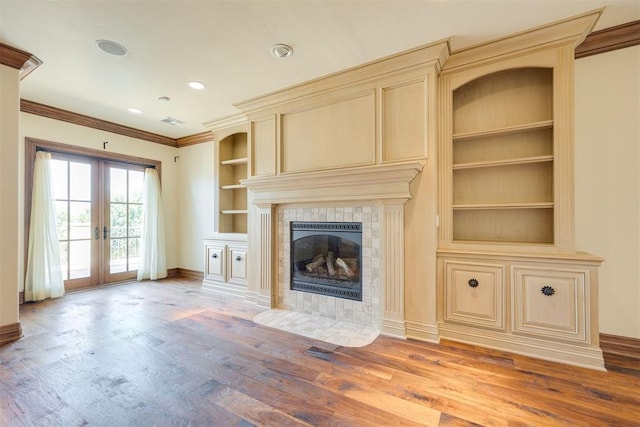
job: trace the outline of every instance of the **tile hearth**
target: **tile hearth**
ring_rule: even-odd
[[[338,345],[348,347],[361,347],[372,343],[379,336],[379,330],[370,326],[360,325],[348,322],[340,321],[310,314],[286,310],[272,309],[256,315],[253,319],[256,323],[273,328]]]

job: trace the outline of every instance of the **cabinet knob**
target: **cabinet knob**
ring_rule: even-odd
[[[470,279],[469,278],[468,284],[470,287],[475,288],[479,286],[479,282],[474,278]]]
[[[554,288],[548,285],[546,285],[541,288],[542,295],[543,294],[546,296],[552,296],[555,292]]]
[[[241,261],[242,260],[241,256],[236,256],[235,260],[237,261]]]
[[[213,253],[212,256],[212,258],[216,259],[218,258],[218,254],[217,253]]]

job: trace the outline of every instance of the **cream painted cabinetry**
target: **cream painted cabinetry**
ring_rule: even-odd
[[[445,320],[453,322],[458,322],[463,324],[476,325],[501,330],[505,329],[504,307],[505,303],[505,269],[503,265],[497,265],[489,263],[445,260],[444,267],[445,281],[447,285],[445,292]]]
[[[579,268],[570,269],[564,268],[554,269],[547,266],[541,267],[514,265],[512,269],[513,297],[512,301],[513,323],[513,331],[517,334],[529,335],[535,337],[554,338],[571,341],[588,342],[588,331],[587,316],[590,297],[589,283],[591,275],[589,269]]]
[[[246,188],[242,181],[248,177],[251,150],[248,144],[248,126],[246,117],[239,115],[206,124],[215,134],[214,153],[215,181],[212,185],[215,207],[213,222],[215,233],[204,240],[204,287],[212,290],[241,296],[245,295],[247,287],[247,256],[248,252],[247,229],[248,196]]]
[[[438,264],[438,275],[441,279],[443,312],[440,327],[441,337],[491,347],[565,363],[603,369],[602,354],[598,347],[597,310],[598,285],[597,272],[601,259],[584,253],[557,255],[532,255],[508,253],[484,253],[440,250]]]
[[[440,180],[438,273],[440,336],[562,362],[602,369],[604,365],[598,342],[597,268],[602,259],[575,251],[574,239],[573,140],[573,64],[575,47],[593,27],[599,15],[598,11],[451,54],[440,76]]]
[[[204,240],[205,268],[203,286],[209,289],[240,296],[244,296],[247,286],[247,241],[237,240],[237,236],[228,236],[233,240],[222,240],[218,237]]]

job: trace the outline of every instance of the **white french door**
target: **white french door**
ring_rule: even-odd
[[[120,162],[101,160],[75,155],[52,153],[52,175],[56,200],[56,212],[62,271],[66,290],[79,289],[132,279],[137,276],[142,225],[142,199],[144,167]]]

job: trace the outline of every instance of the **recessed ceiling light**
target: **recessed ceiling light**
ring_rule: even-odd
[[[134,114],[142,114],[143,112],[142,110],[135,108],[128,108],[128,111]]]
[[[127,49],[120,44],[112,41],[106,40],[96,40],[96,45],[99,49],[108,54],[116,56],[125,56],[127,53]]]
[[[274,44],[271,48],[271,53],[274,57],[281,58],[288,57],[293,55],[293,49],[291,46],[284,44]]]
[[[188,83],[189,87],[193,88],[191,89],[201,90],[205,88],[205,86],[203,83],[196,81],[192,81]]]

